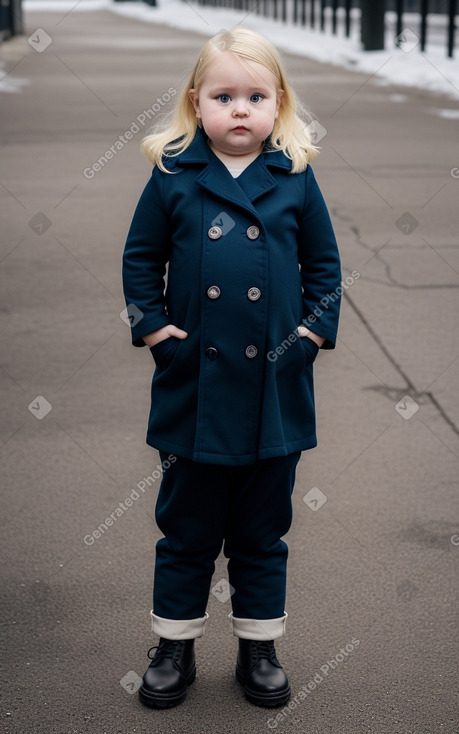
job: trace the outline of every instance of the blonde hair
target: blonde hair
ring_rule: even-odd
[[[260,34],[250,29],[238,26],[230,30],[222,32],[211,38],[203,47],[198,55],[188,80],[178,98],[175,109],[163,118],[162,129],[157,127],[141,141],[141,150],[151,162],[165,172],[170,172],[164,167],[163,157],[175,157],[184,151],[191,143],[195,135],[198,124],[193,105],[188,94],[191,89],[195,89],[198,94],[208,67],[219,53],[228,51],[237,56],[242,64],[244,59],[262,64],[266,68],[273,74],[276,82],[276,91],[284,90],[278,115],[274,122],[273,130],[271,134],[269,150],[281,150],[292,162],[291,173],[298,173],[305,170],[309,161],[313,160],[320,149],[312,144],[307,127],[313,118],[309,115],[287,80],[279,54],[273,45]]]

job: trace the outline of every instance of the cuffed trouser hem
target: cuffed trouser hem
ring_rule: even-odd
[[[263,641],[277,639],[285,634],[286,620],[288,616],[286,612],[283,617],[278,618],[257,620],[253,619],[238,618],[233,616],[232,612],[228,615],[232,619],[233,633],[237,638]]]
[[[160,637],[172,640],[177,640],[194,639],[203,636],[205,624],[209,616],[206,612],[205,617],[186,620],[177,620],[164,618],[154,614],[153,609],[150,613],[152,620],[152,629],[154,633]]]

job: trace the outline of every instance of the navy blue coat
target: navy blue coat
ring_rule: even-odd
[[[296,329],[308,317],[307,326],[326,339],[323,348],[334,348],[338,322],[341,275],[338,250],[328,212],[310,165],[301,174],[289,174],[292,162],[280,151],[261,153],[236,180],[209,147],[205,133],[199,127],[191,146],[165,164],[172,173],[164,173],[155,167],[137,205],[127,238],[123,261],[123,279],[126,302],[132,313],[132,344],[143,347],[142,336],[171,323],[190,334],[184,341],[171,336],[151,349],[156,365],[153,377],[147,443],[154,447],[200,462],[228,465],[244,465],[316,446],[313,363],[319,347],[310,339],[298,337]]]

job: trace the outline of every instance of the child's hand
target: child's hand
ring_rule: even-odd
[[[326,339],[316,334],[301,324],[298,328],[298,333],[301,338],[309,338],[317,344],[320,348]]]
[[[174,336],[180,339],[187,339],[188,333],[172,324],[168,324],[168,325],[146,335],[142,337],[147,346],[151,347],[164,340],[169,337]]]

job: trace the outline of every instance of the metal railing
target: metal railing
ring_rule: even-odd
[[[0,41],[5,40],[9,38],[23,33],[23,26],[22,7],[21,0],[0,0]]]
[[[456,28],[456,19],[458,11],[458,0],[192,0],[199,5],[227,8],[250,12],[285,23],[291,23],[336,34],[341,31],[348,38],[354,30],[360,31],[365,50],[376,50],[384,48],[384,29],[387,11],[395,12],[396,17],[394,39],[396,45],[403,46],[403,34],[406,29],[404,17],[408,11],[411,17],[415,13],[415,29],[410,24],[410,30],[419,40],[420,49],[425,52],[431,25],[437,37],[442,34],[448,57],[453,57],[455,48]],[[445,22],[439,24],[434,18]]]

